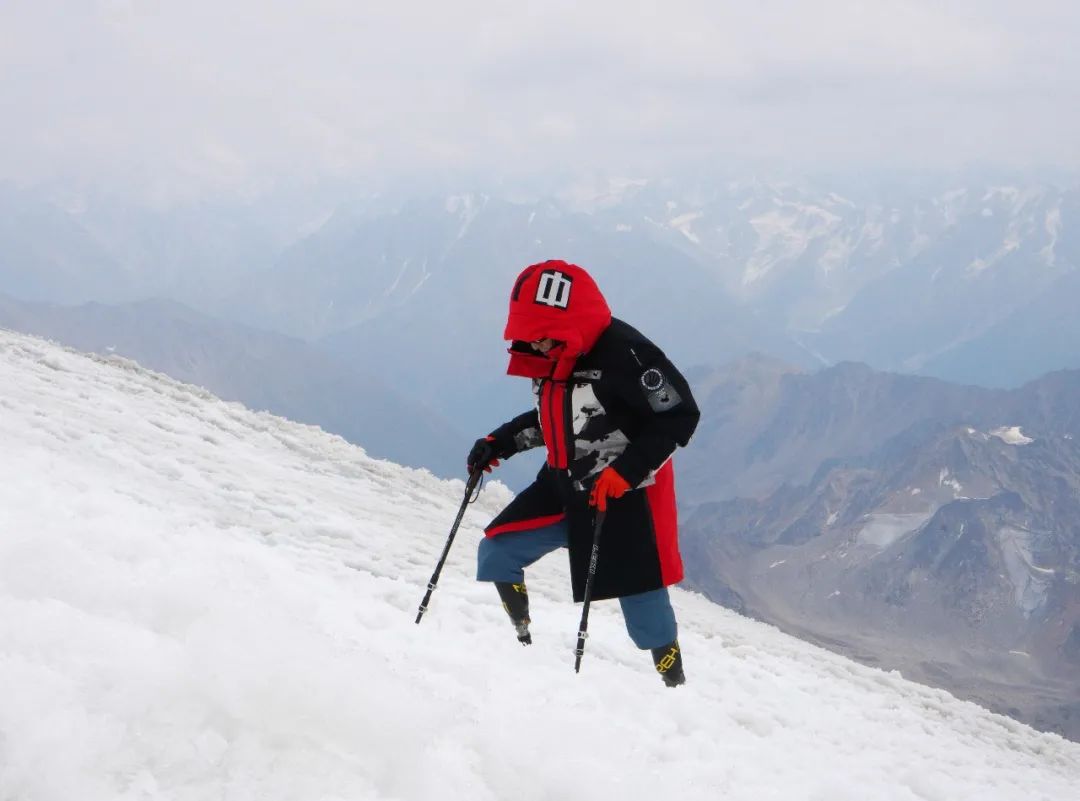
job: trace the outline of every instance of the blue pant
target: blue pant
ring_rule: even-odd
[[[524,583],[524,569],[552,551],[568,546],[567,529],[564,521],[552,525],[527,531],[502,533],[494,537],[484,537],[479,544],[477,579],[481,581]],[[664,588],[619,598],[628,633],[636,646],[642,649],[657,648],[673,642],[677,635],[677,626],[668,591]]]

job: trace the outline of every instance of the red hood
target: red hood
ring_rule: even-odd
[[[568,378],[578,357],[588,352],[611,322],[611,313],[606,301],[591,276],[580,267],[558,259],[529,266],[518,276],[512,293],[504,339],[524,343],[550,338],[566,344],[562,348],[554,349],[546,356],[534,355],[512,347],[508,374],[530,377],[551,377],[561,380]]]

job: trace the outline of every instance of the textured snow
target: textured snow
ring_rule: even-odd
[[[832,234],[830,237],[827,233],[825,252],[818,258],[818,266],[825,275],[840,269],[851,267],[853,255],[858,251],[864,256],[881,250],[884,244],[885,227],[881,221],[868,220],[853,239],[850,235]],[[844,306],[829,313],[825,319],[843,311]]]
[[[960,498],[964,490],[961,483],[955,478],[951,476],[951,471],[947,468],[941,468],[939,475],[939,486],[944,486],[953,490],[955,497]]]
[[[905,535],[921,527],[929,518],[932,514],[928,513],[882,513],[869,515],[866,523],[858,533],[857,538],[857,543],[883,549],[888,547]]]
[[[990,435],[1000,439],[1008,444],[1015,445],[1024,445],[1032,443],[1034,440],[1024,435],[1019,426],[1006,426],[991,431]]]
[[[569,210],[591,214],[601,210],[617,206],[625,202],[636,192],[648,185],[647,179],[621,177],[610,178],[588,178],[582,179],[563,189],[558,196],[563,205]]]
[[[466,194],[448,197],[445,202],[446,213],[459,216],[461,223],[455,238],[460,241],[469,230],[472,224],[489,200],[487,196],[477,197],[471,194]]]
[[[986,259],[977,257],[970,262],[967,268],[968,275],[976,275],[997,264],[1021,247],[1021,234],[1015,220],[1011,224],[1002,245]]]
[[[968,193],[967,189],[960,188],[947,191],[938,197],[934,199],[933,204],[942,209],[944,222],[948,225],[953,225],[959,220],[959,211],[958,207],[962,202],[966,200]]]
[[[1049,237],[1049,241],[1040,251],[1040,255],[1048,266],[1054,266],[1056,263],[1056,254],[1055,250],[1061,231],[1061,211],[1060,206],[1055,206],[1046,213],[1044,228]]]
[[[825,251],[818,259],[818,266],[823,274],[827,275],[838,269],[845,267],[849,262],[852,255],[855,250],[855,246],[850,237],[839,235],[828,241]],[[839,311],[835,311],[827,316],[834,316]]]
[[[401,280],[407,271],[411,260],[407,258],[402,261],[402,264],[393,282],[384,292],[384,297],[389,296],[395,292],[401,281]]]
[[[692,226],[694,222],[704,216],[703,212],[698,211],[680,215],[672,219],[669,223],[670,226],[681,233],[690,241],[696,244],[700,244],[700,239],[693,233]]]
[[[1052,569],[1037,567],[1033,562],[1031,532],[1010,527],[1006,527],[999,530],[996,535],[1003,555],[1009,580],[1014,589],[1014,600],[1017,606],[1025,615],[1029,616],[1045,604],[1054,573]]]
[[[503,486],[491,483],[468,513],[423,625],[413,625],[416,610],[464,487],[367,457],[362,450],[313,428],[250,412],[116,358],[86,357],[35,339],[0,331],[0,707],[0,798],[23,801],[143,799],[370,799],[471,801],[565,799],[818,799],[830,801],[941,799],[1072,799],[1080,779],[1080,747],[884,672],[857,665],[682,592],[674,592],[690,684],[675,691],[663,688],[645,655],[631,646],[613,602],[595,605],[581,675],[571,669],[579,608],[569,603],[564,557],[551,556],[530,572],[536,645],[520,648],[490,587],[471,580],[480,527],[510,496]]]
[[[755,250],[745,265],[741,283],[746,286],[756,283],[772,272],[777,265],[797,259],[804,254],[814,240],[832,236],[841,221],[840,217],[819,206],[774,200],[775,208],[751,218],[750,224],[755,230],[758,240]]]

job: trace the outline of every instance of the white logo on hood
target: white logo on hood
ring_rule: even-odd
[[[557,308],[567,309],[569,304],[572,285],[572,278],[559,271],[544,271],[540,277],[536,295],[535,302]]]

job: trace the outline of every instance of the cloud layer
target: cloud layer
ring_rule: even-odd
[[[0,10],[0,179],[32,181],[65,176],[210,188],[248,186],[284,175],[365,176],[464,168],[509,173],[567,167],[650,170],[697,164],[774,163],[796,167],[885,166],[950,167],[979,160],[1012,165],[1080,165],[1080,13],[1071,2],[850,2],[622,2],[507,4],[462,0],[453,3],[253,0],[231,2],[100,0],[75,4],[61,0],[9,0]]]

